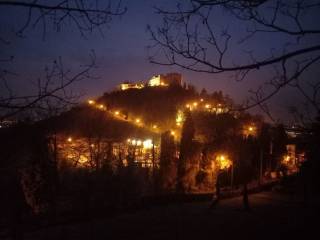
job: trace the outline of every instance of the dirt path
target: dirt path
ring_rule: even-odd
[[[314,222],[319,213],[319,206],[306,208],[302,206],[296,201],[292,197],[268,192],[261,193],[250,195],[250,201],[252,208],[252,212],[244,212],[242,209],[242,199],[238,198],[228,199],[223,201],[211,212],[208,211],[209,202],[194,203],[157,207],[152,208],[131,214],[126,214],[110,219],[105,219],[79,224],[54,227],[35,232],[29,233],[25,235],[26,239],[124,239],[138,239],[142,240],[146,239],[150,240],[157,239],[179,239],[183,240],[190,239],[280,239],[286,239],[293,237],[303,239],[317,239],[316,235],[311,238],[308,237],[320,231],[312,226],[318,223]]]

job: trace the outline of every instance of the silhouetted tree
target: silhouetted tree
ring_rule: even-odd
[[[277,166],[278,168],[280,164],[283,158],[283,157],[287,150],[286,151],[286,146],[288,142],[288,138],[283,125],[279,124],[281,125],[277,125],[273,130],[272,139],[272,153],[273,155],[271,165],[270,167],[273,171]]]
[[[320,4],[320,0],[304,1],[270,0],[240,0],[221,1],[217,0],[191,0],[181,2],[172,8],[164,9],[157,8],[158,12],[163,18],[162,24],[155,29],[149,27],[150,34],[153,40],[153,49],[155,54],[151,53],[150,62],[167,66],[177,66],[194,72],[214,74],[230,73],[237,81],[241,81],[252,76],[258,81],[254,74],[257,70],[269,76],[261,82],[256,89],[249,89],[251,94],[246,104],[238,109],[244,110],[254,107],[259,107],[268,114],[269,111],[265,102],[277,94],[286,87],[292,87],[303,96],[314,110],[319,111],[319,79],[310,80],[306,73],[310,71],[315,71],[319,65],[320,57],[320,44],[313,41],[313,37],[320,34],[320,28],[309,21],[310,16],[317,16]],[[259,41],[266,33],[270,39],[276,39],[280,35],[285,37],[278,41],[276,46],[270,46],[270,51],[262,55],[259,46],[255,49],[251,43],[249,48],[248,43]],[[220,26],[221,16],[218,12],[222,12],[228,17],[228,21],[223,21],[225,25]],[[245,28],[239,33],[239,28],[229,28],[230,22]],[[239,54],[238,50],[243,48],[247,55]],[[304,39],[297,43],[297,39]],[[218,81],[218,77],[211,79]]]
[[[18,74],[14,68],[14,60],[15,56],[11,56],[6,52],[0,52],[0,60],[3,64],[0,68],[0,84],[1,88],[0,105],[0,121],[7,118],[16,117],[22,113],[33,119],[36,114],[37,119],[50,117],[59,113],[72,104],[76,103],[80,95],[72,92],[70,88],[76,82],[86,79],[92,78],[92,70],[96,66],[94,53],[91,54],[89,63],[83,65],[79,71],[75,73],[65,67],[61,58],[55,59],[51,67],[45,67],[45,78],[40,78],[35,80],[37,87],[30,93],[19,94],[13,82],[15,76],[21,76],[24,74]],[[80,35],[84,37],[96,30],[102,32],[102,27],[111,23],[114,17],[124,14],[127,9],[121,6],[121,1],[115,0],[104,4],[103,1],[97,1],[93,5],[91,1],[83,0],[74,1],[70,0],[38,1],[13,1],[0,1],[0,12],[8,11],[14,14],[6,14],[9,18],[19,15],[19,17],[14,19],[16,24],[11,25],[9,30],[14,32],[13,36],[21,39],[25,37],[27,32],[32,29],[41,34],[44,41],[47,36],[47,33],[51,30],[58,32],[62,31],[65,26],[69,25],[79,31]],[[5,48],[14,41],[7,36],[0,35],[0,48]]]
[[[173,136],[171,134],[169,130],[161,135],[161,142],[160,163],[160,187],[162,191],[169,191],[174,189],[175,187],[176,182],[177,178],[177,165],[176,152],[176,148]]]
[[[300,168],[299,179],[302,185],[303,195],[303,200],[305,205],[309,204],[311,198],[320,194],[319,174],[320,168],[320,163],[319,159],[320,153],[320,117],[317,117],[316,121],[312,125],[309,133],[305,137],[307,142],[306,153],[306,161],[301,164]]]
[[[195,133],[194,123],[193,122],[191,114],[188,110],[185,113],[185,121],[183,125],[181,136],[180,147],[180,153],[178,162],[177,175],[177,191],[179,192],[183,192],[186,190],[183,183],[183,178],[186,173],[186,170],[188,158],[190,158],[192,154],[193,150],[193,141]]]
[[[236,169],[238,177],[238,181],[242,186],[243,204],[244,210],[249,211],[250,209],[249,201],[248,196],[248,184],[254,177],[254,173],[253,162],[255,161],[255,157],[258,157],[255,153],[257,149],[257,142],[253,137],[249,136],[248,138],[243,138],[239,137],[238,142],[236,147],[238,156],[237,165]]]

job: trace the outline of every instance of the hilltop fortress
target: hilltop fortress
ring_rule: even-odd
[[[134,83],[130,82],[125,82],[119,85],[118,88],[121,90],[135,89],[139,89],[143,88],[147,86],[152,87],[156,87],[163,86],[163,87],[175,85],[181,86],[182,84],[182,75],[178,73],[169,73],[165,75],[163,74],[156,75],[154,76],[145,83],[143,82],[138,82]]]

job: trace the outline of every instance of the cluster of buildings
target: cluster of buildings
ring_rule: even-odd
[[[160,146],[158,140],[155,144],[152,139],[132,138],[128,139],[125,141],[118,141],[107,139],[94,139],[82,137],[67,137],[63,135],[58,135],[58,156],[74,167],[88,167],[93,168],[98,167],[105,161],[109,161],[113,167],[117,166],[120,162],[124,166],[131,164],[144,168],[153,168],[158,167],[160,155]]]
[[[121,90],[136,89],[141,89],[148,86],[149,87],[164,87],[176,85],[177,86],[181,86],[182,84],[182,75],[178,73],[170,73],[166,74],[162,74],[156,75],[151,78],[145,82],[126,82],[122,83],[117,87]]]

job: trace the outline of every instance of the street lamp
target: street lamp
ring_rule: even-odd
[[[104,110],[105,108],[106,107],[102,104],[100,104],[99,106],[99,110],[100,109]]]
[[[246,126],[243,129],[243,135],[246,137],[252,136],[255,137],[257,133],[257,129],[255,125],[251,124]]]

